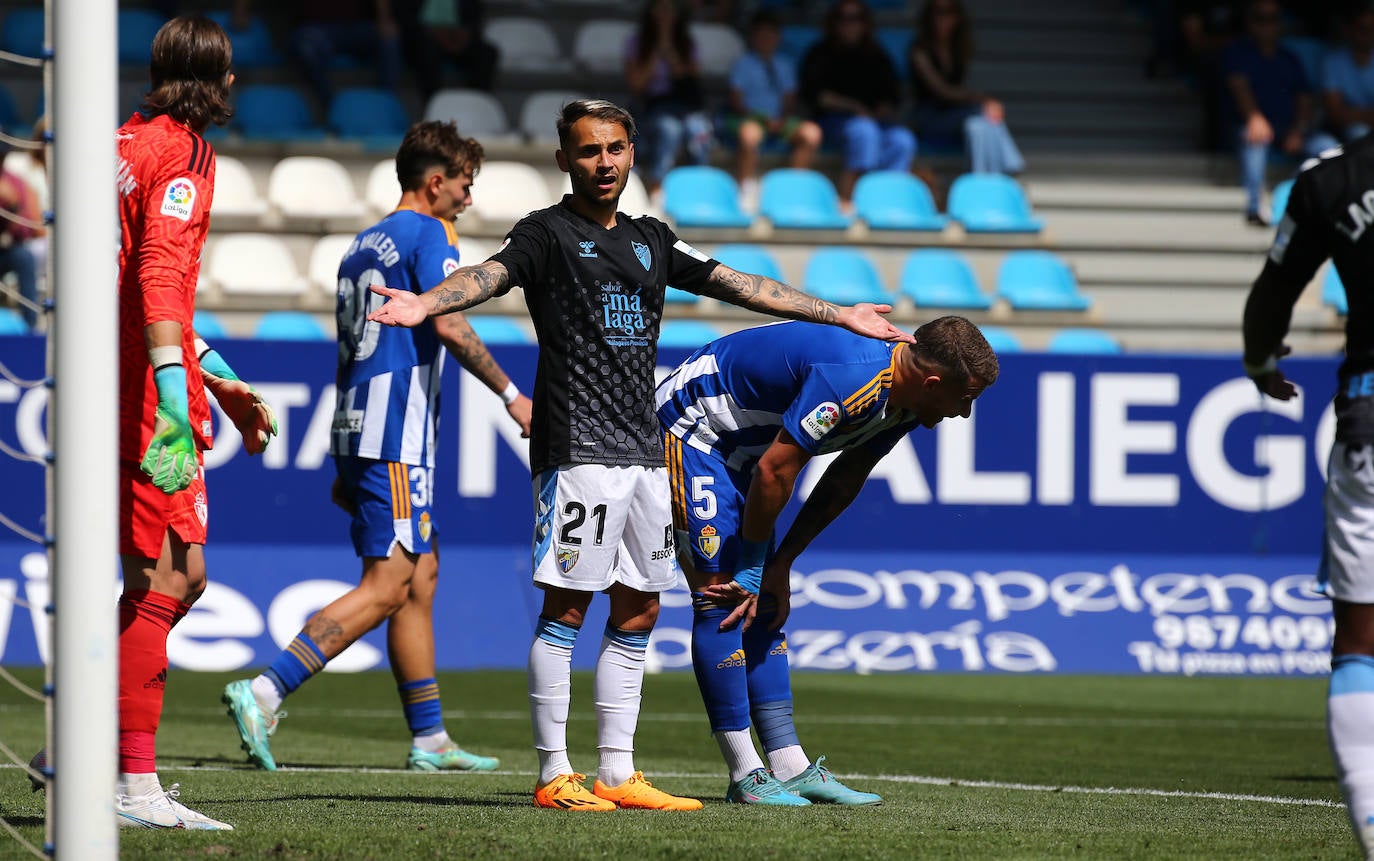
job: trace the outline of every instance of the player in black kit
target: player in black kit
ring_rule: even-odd
[[[535,805],[566,810],[698,809],[700,801],[672,796],[652,787],[632,762],[646,647],[659,610],[658,593],[676,583],[678,572],[663,446],[654,410],[654,368],[666,284],[776,316],[838,325],[883,340],[913,340],[883,318],[890,306],[839,307],[764,277],[736,272],[681,241],[667,225],[651,217],[632,218],[617,212],[619,198],[634,162],[634,122],[629,113],[608,101],[582,100],[565,105],[558,120],[558,167],[569,174],[573,192],[556,205],[521,218],[491,260],[459,270],[425,294],[378,288],[390,300],[368,318],[387,324],[413,326],[432,315],[462,310],[521,286],[540,344],[530,449],[537,519],[533,544],[534,579],[545,595],[529,660],[529,693],[540,771],[534,794]],[[571,650],[594,592],[608,592],[611,609],[594,675],[600,766],[591,791],[568,762],[566,742]]]
[[[1340,367],[1335,401],[1336,431],[1324,497],[1325,537],[1318,584],[1333,601],[1335,624],[1328,709],[1330,743],[1354,830],[1367,859],[1374,859],[1374,290],[1374,187],[1374,139],[1374,134],[1308,163],[1298,177],[1265,264],[1250,293],[1244,316],[1244,369],[1264,394],[1283,401],[1297,396],[1297,389],[1276,366],[1289,349],[1283,344],[1295,302],[1322,263],[1330,257],[1346,289],[1348,300],[1345,359]]]

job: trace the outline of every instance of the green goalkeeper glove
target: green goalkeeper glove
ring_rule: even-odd
[[[185,368],[179,364],[169,364],[156,369],[153,375],[158,394],[153,437],[142,459],[140,466],[143,472],[150,476],[154,485],[168,495],[174,494],[188,487],[196,476],[199,466],[195,444],[188,416],[188,400]]]

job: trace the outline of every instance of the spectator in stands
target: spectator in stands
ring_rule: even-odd
[[[37,324],[38,273],[37,260],[30,243],[44,235],[41,225],[42,214],[35,193],[17,174],[4,169],[4,161],[10,150],[9,145],[0,140],[0,275],[12,273],[17,278],[20,294],[26,301],[20,305],[21,314],[31,328]]]
[[[402,41],[422,96],[426,100],[444,85],[445,63],[457,66],[463,86],[488,91],[492,89],[500,54],[499,48],[484,38],[486,11],[482,0],[392,0]]]
[[[909,61],[916,100],[915,118],[917,131],[922,141],[958,146],[961,141],[974,172],[1016,174],[1025,168],[1024,160],[1005,123],[1005,111],[1001,102],[966,86],[965,82],[974,51],[972,28],[961,0],[927,0],[920,12],[916,24],[916,37],[909,47]]]
[[[1312,118],[1312,103],[1308,81],[1300,60],[1280,44],[1281,10],[1276,0],[1250,0],[1245,11],[1246,35],[1232,42],[1223,52],[1222,63],[1229,98],[1225,100],[1238,148],[1242,183],[1246,192],[1245,220],[1252,225],[1267,226],[1269,222],[1260,212],[1260,201],[1270,150],[1296,157],[1309,152],[1317,143],[1308,144]]]
[[[5,170],[18,176],[34,194],[37,212],[46,213],[51,209],[49,180],[46,163],[46,150],[43,146],[47,123],[46,117],[42,117],[34,125],[30,140],[39,146],[12,151],[3,161]],[[48,246],[46,231],[40,231],[38,235],[29,239],[25,244],[34,257],[38,296],[46,295],[46,273]]]
[[[777,52],[781,42],[781,22],[775,13],[765,9],[754,14],[748,29],[748,51],[736,60],[729,73],[730,114],[727,119],[727,129],[737,144],[735,171],[744,198],[748,201],[757,197],[757,171],[759,149],[766,144],[784,144],[790,148],[789,166],[799,168],[810,168],[822,139],[822,131],[817,123],[797,116],[797,71],[791,60]]]
[[[875,37],[871,12],[863,0],[839,0],[826,13],[823,38],[808,50],[801,65],[800,95],[821,127],[826,140],[842,142],[844,165],[837,189],[845,207],[851,207],[852,192],[860,175],[876,169],[908,171],[917,151],[916,136],[898,121],[901,83],[896,68]]]
[[[1320,138],[1320,147],[1324,149],[1353,141],[1368,133],[1374,125],[1374,7],[1360,6],[1348,15],[1345,24],[1345,46],[1328,51],[1323,64],[1322,94],[1327,133]]]
[[[699,165],[709,161],[713,125],[705,111],[705,98],[695,44],[690,32],[687,10],[676,0],[648,0],[642,11],[636,30],[626,41],[624,48],[625,75],[636,107],[634,112],[640,124],[639,165],[645,176],[646,190],[653,194],[658,191],[666,174],[677,162],[679,151],[685,149],[687,162]]]

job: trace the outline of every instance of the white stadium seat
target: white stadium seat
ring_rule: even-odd
[[[471,266],[485,261],[496,251],[496,247],[480,239],[464,236],[460,234],[459,247],[460,256],[459,260],[460,266]]]
[[[475,138],[485,144],[495,139],[514,138],[505,110],[493,95],[482,91],[466,89],[445,89],[436,92],[430,99],[425,112],[426,120],[454,121],[461,135]]]
[[[331,159],[311,156],[291,156],[283,159],[274,166],[269,176],[268,199],[286,218],[327,220],[360,218],[366,214],[365,206],[357,197],[352,180],[344,167]]]
[[[505,230],[529,212],[547,207],[555,202],[548,185],[539,170],[525,163],[509,161],[491,161],[484,164],[474,189],[474,202],[471,209],[484,223]]]
[[[242,162],[230,156],[216,155],[216,178],[212,208],[212,218],[243,218],[258,219],[265,215],[269,208],[267,202],[259,196],[250,172]]]
[[[341,260],[356,237],[355,233],[339,233],[319,237],[312,248],[308,265],[307,276],[312,286],[328,296],[337,296],[338,270]]]
[[[375,216],[383,216],[395,209],[401,195],[400,185],[396,174],[395,159],[391,158],[377,162],[369,172],[365,194],[365,202]]]
[[[585,98],[583,94],[570,91],[554,90],[546,90],[532,93],[527,96],[521,108],[520,131],[528,137],[532,144],[557,143],[556,121],[563,106],[572,101]]]
[[[553,31],[543,19],[528,17],[499,17],[488,20],[485,27],[485,37],[493,44],[500,46],[500,65],[503,70],[551,73],[567,72],[572,68]]]
[[[690,31],[695,45],[699,67],[705,75],[722,77],[727,76],[732,65],[747,50],[743,39],[736,30],[725,24],[714,22],[695,22],[690,25]]]
[[[216,238],[208,253],[206,266],[208,278],[219,286],[225,296],[301,296],[307,292],[308,282],[299,275],[294,257],[284,242],[276,236],[257,233],[233,233]]]
[[[573,54],[577,63],[589,72],[608,74],[622,72],[626,39],[633,34],[636,26],[633,21],[622,19],[592,19],[583,24],[576,34]]]

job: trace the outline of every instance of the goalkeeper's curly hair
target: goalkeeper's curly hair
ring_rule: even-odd
[[[465,172],[477,175],[484,157],[484,149],[477,140],[461,136],[454,122],[429,120],[415,123],[407,132],[396,154],[397,177],[403,191],[416,191],[424,186],[426,174],[436,167],[443,168],[446,177],[453,178]]]
[[[916,342],[912,347],[913,355],[923,364],[933,364],[965,384],[976,382],[984,387],[992,386],[999,375],[999,364],[996,355],[979,329],[966,318],[950,315],[931,320],[914,331]]]
[[[232,50],[230,40],[219,25],[201,14],[174,18],[162,26],[154,37],[150,51],[150,69],[151,89],[144,97],[143,110],[150,115],[165,114],[200,134],[209,124],[224,125],[234,115],[229,103]]]

